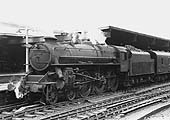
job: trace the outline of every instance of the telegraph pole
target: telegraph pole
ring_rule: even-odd
[[[29,71],[29,57],[28,59],[29,55],[28,40],[28,32],[29,30],[26,26],[25,30],[25,34],[26,40],[25,38],[26,51],[26,62],[25,60],[26,65],[25,63],[26,67],[25,70],[27,74]]]

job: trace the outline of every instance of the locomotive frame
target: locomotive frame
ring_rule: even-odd
[[[75,98],[77,94],[82,97],[87,97],[91,92],[92,91],[96,93],[97,94],[99,94],[106,90],[106,88],[111,90],[114,91],[116,90],[118,86],[118,82],[116,79],[116,74],[110,73],[114,70],[110,70],[112,69],[116,70],[120,64],[118,62],[114,56],[108,56],[105,54],[110,54],[115,53],[107,50],[110,49],[114,49],[112,48],[114,47],[104,47],[98,44],[98,48],[92,44],[88,45],[83,44],[79,45],[79,43],[76,47],[72,45],[67,44],[65,45],[69,48],[64,48],[60,47],[67,52],[72,56],[59,56],[53,54],[53,58],[57,57],[58,58],[60,57],[57,62],[54,59],[54,63],[50,63],[50,66],[46,65],[34,67],[37,71],[41,71],[46,75],[41,75],[41,77],[34,79],[39,76],[33,75],[29,75],[27,79],[27,84],[43,84],[47,85],[46,88],[42,88],[44,92],[46,100],[51,103],[53,103],[51,99],[54,99],[54,103],[58,98],[51,95],[51,94],[55,95],[59,93],[54,93],[50,90],[57,89],[64,89],[64,91],[59,90],[62,94],[66,94],[67,99],[71,100]],[[34,56],[38,57],[36,58],[34,57],[31,64],[32,64],[32,67],[36,62],[37,63],[37,58],[38,58],[40,62],[41,63],[48,63],[48,65],[50,60],[51,60],[51,57],[47,55],[46,54],[49,49],[46,51],[41,48],[47,48],[40,44],[36,44],[36,46],[33,46],[33,53],[30,50],[30,56]],[[40,51],[45,51],[45,56],[48,56],[50,59],[43,58],[42,59],[35,53],[34,55],[35,49],[34,51],[34,47],[37,47],[37,45]],[[82,48],[82,46],[88,47],[92,48],[90,49]],[[90,55],[89,55],[88,51],[95,52]],[[99,55],[101,51],[102,51],[103,57],[102,55],[98,56]],[[37,54],[41,54],[41,58],[43,55],[43,53],[39,53]],[[39,82],[34,82],[34,80],[37,81],[39,78]],[[105,49],[106,50],[99,50],[99,46],[100,48],[101,49]],[[81,55],[83,53],[84,54],[88,54],[84,56]],[[71,55],[71,54],[75,54],[79,56],[77,56]],[[105,72],[105,71],[108,71],[107,76]],[[44,71],[47,67],[48,71]],[[56,50],[56,47],[54,47],[53,50]],[[59,80],[53,81],[57,78]],[[116,80],[111,80],[111,78],[113,78]],[[55,84],[55,86],[53,85],[48,85],[51,84]],[[78,51],[79,55],[76,52]],[[95,58],[94,55],[97,55]],[[37,89],[36,93],[39,90]],[[67,49],[69,50],[71,51],[67,51]],[[61,44],[58,45],[62,46]],[[110,75],[113,74],[112,76]]]

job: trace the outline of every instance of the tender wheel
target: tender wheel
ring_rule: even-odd
[[[118,81],[115,77],[114,79],[110,80],[110,87],[111,85],[110,89],[112,92],[116,91],[118,88]]]
[[[74,89],[70,89],[66,91],[66,98],[71,101],[75,99],[76,97],[76,91]]]
[[[92,86],[91,82],[89,82],[89,79],[85,77],[84,77],[80,80],[83,82],[85,82],[81,85],[80,86],[78,90],[79,90],[79,93],[80,97],[85,97],[89,96],[91,92]],[[84,72],[83,74],[85,75],[89,75],[88,72]]]
[[[57,91],[55,87],[55,85],[47,85],[45,90],[46,102],[49,104],[55,104],[58,100],[58,95]]]

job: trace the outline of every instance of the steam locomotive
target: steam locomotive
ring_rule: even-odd
[[[118,46],[112,45],[108,46],[99,44],[92,44],[88,41],[84,41],[83,43],[79,44],[75,44],[71,42],[62,42],[52,38],[46,38],[44,42],[40,42],[32,45],[29,51],[29,68],[30,72],[20,79],[18,86],[15,86],[16,91],[16,96],[22,97],[25,96],[30,96],[33,94],[37,94],[48,103],[52,104],[58,101],[58,97],[63,94],[68,100],[72,100],[78,97],[86,97],[92,93],[98,94],[102,93],[106,91],[115,91],[121,86],[127,86],[138,85],[145,82],[151,82],[162,81],[168,79],[170,75],[170,53],[161,51],[152,51],[154,50],[145,51],[135,48],[131,46]]]

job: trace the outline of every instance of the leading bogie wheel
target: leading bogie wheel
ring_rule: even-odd
[[[45,89],[45,93],[46,103],[49,104],[55,104],[58,100],[58,93],[56,88],[55,85],[47,85]]]

